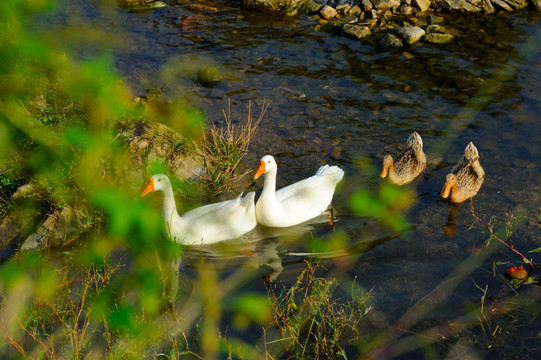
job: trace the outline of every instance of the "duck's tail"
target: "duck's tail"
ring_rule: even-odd
[[[325,165],[320,167],[316,173],[316,176],[328,176],[332,177],[336,184],[337,183],[342,179],[344,175],[344,171],[340,168],[337,166],[333,166]]]

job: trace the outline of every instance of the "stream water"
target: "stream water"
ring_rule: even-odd
[[[292,229],[302,235],[294,241],[277,234],[268,234],[251,249],[267,267],[260,271],[276,281],[292,282],[304,266],[303,260],[316,249],[317,238],[330,239],[343,238],[342,248],[323,256],[324,275],[353,279],[376,295],[371,323],[376,330],[387,327],[444,281],[459,279],[441,304],[422,318],[429,323],[460,316],[470,304],[479,304],[485,284],[494,295],[508,288],[502,276],[508,266],[520,264],[520,258],[505,250],[495,253],[462,278],[455,271],[478,249],[483,249],[488,236],[480,224],[475,227],[468,201],[456,210],[456,219],[449,218],[450,206],[438,199],[445,177],[470,141],[477,145],[486,174],[485,182],[474,202],[478,216],[504,224],[508,213],[520,218],[513,228],[514,245],[524,252],[541,246],[541,234],[537,218],[541,204],[541,90],[541,24],[539,15],[528,11],[485,17],[481,15],[445,16],[445,23],[455,28],[458,37],[448,45],[431,46],[418,43],[398,51],[381,48],[373,41],[359,41],[341,36],[338,31],[315,31],[317,22],[308,18],[282,19],[241,11],[237,3],[219,2],[217,11],[190,10],[187,4],[172,2],[166,8],[134,13],[116,8],[104,14],[90,4],[71,3],[55,25],[65,30],[67,45],[77,47],[82,55],[94,53],[99,47],[84,37],[87,28],[98,29],[104,37],[98,41],[112,53],[116,69],[124,75],[135,92],[143,95],[146,89],[164,88],[163,96],[180,100],[205,111],[209,122],[223,123],[223,110],[231,98],[233,119],[245,119],[250,100],[256,115],[265,100],[271,103],[243,162],[255,170],[262,155],[273,154],[278,162],[278,186],[286,185],[313,174],[324,162],[341,166],[346,174],[333,199],[337,220],[333,228],[323,223]],[[422,177],[405,187],[415,192],[415,202],[405,215],[411,226],[399,233],[383,226],[374,217],[355,215],[349,208],[350,195],[363,188],[377,195],[382,181],[378,174],[384,154],[399,154],[413,130],[421,134],[430,164]],[[218,248],[203,254],[226,274],[240,264]],[[203,66],[215,66],[226,78],[211,88],[197,82],[197,71]],[[245,286],[264,290],[259,279]],[[494,268],[490,260],[510,262]],[[482,358],[491,351],[475,349]],[[183,265],[189,270],[192,265],[189,258]],[[89,42],[80,50],[80,41]]]

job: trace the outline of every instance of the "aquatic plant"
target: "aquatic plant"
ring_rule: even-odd
[[[202,180],[212,189],[214,193],[218,194],[232,187],[235,179],[245,174],[236,175],[235,173],[242,159],[248,150],[249,145],[259,124],[262,120],[269,105],[267,102],[263,102],[259,116],[255,120],[252,114],[252,103],[248,101],[248,112],[245,122],[234,123],[231,114],[231,101],[229,98],[227,112],[223,108],[225,126],[218,127],[213,122],[203,136],[201,142],[196,143],[196,146],[205,163],[206,172],[202,175]]]
[[[360,339],[359,329],[362,317],[372,309],[368,302],[372,295],[371,292],[352,293],[350,301],[337,300],[336,292],[338,284],[338,280],[315,276],[319,265],[306,261],[307,267],[301,272],[292,286],[284,289],[277,295],[269,288],[269,296],[271,300],[273,322],[279,333],[279,339],[267,341],[267,345],[278,345],[284,349],[288,358],[302,359],[307,358],[330,358],[337,355],[345,356],[345,347],[353,345]],[[278,357],[279,351],[271,348],[270,353]]]

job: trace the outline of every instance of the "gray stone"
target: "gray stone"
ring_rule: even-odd
[[[413,7],[412,7],[409,5],[404,3],[404,4],[401,5],[398,10],[398,13],[404,15],[411,15],[413,12]]]
[[[411,44],[418,41],[427,33],[424,32],[426,31],[421,28],[417,26],[404,26],[406,27],[401,27],[396,30],[397,34],[406,42],[410,44]]]
[[[429,25],[426,29],[426,33],[436,33],[441,32],[441,29],[439,25]]]
[[[450,34],[434,33],[429,33],[425,36],[424,41],[426,42],[436,44],[442,44],[447,43],[453,40],[454,36]]]
[[[375,8],[381,11],[385,11],[394,7],[396,7],[400,5],[400,0],[372,0],[372,2]]]
[[[397,36],[390,33],[387,33],[380,39],[379,44],[381,45],[388,48],[402,48],[403,44],[400,38],[397,37]]]
[[[486,14],[491,14],[495,12],[495,10],[491,2],[491,0],[482,0],[481,3],[481,7]]]
[[[535,8],[538,12],[541,12],[541,0],[531,0],[531,1]]]
[[[35,185],[31,183],[20,186],[20,187],[17,188],[15,192],[12,196],[12,199],[15,200],[21,198],[32,198],[36,196],[37,190]]]
[[[224,79],[224,75],[215,67],[211,66],[207,66],[198,70],[197,74],[197,78],[198,82],[204,86],[208,87],[212,87],[216,85]]]
[[[308,14],[316,14],[325,5],[317,3],[313,0],[308,0],[299,8],[300,12]]]
[[[440,25],[444,24],[444,18],[439,16],[434,15],[430,15],[428,21],[429,19],[429,24],[436,25]]]
[[[370,12],[368,11],[372,10],[373,6],[372,2],[369,0],[361,0],[362,9],[366,12]]]
[[[431,3],[430,0],[412,0],[412,4],[417,7],[422,11],[427,11],[429,8]]]
[[[369,27],[367,26],[358,25],[352,24],[344,24],[343,29],[344,33],[351,36],[356,38],[359,39],[367,37],[371,35],[371,31]]]
[[[503,9],[507,11],[513,11],[513,10],[507,3],[502,0],[492,0],[492,3]]]
[[[351,7],[348,13],[350,15],[358,15],[362,13],[362,12],[361,8],[357,5],[355,5]]]
[[[507,3],[512,7],[515,9],[520,9],[525,8],[528,4],[527,0],[503,0]]]
[[[244,8],[258,11],[269,12],[293,13],[302,6],[305,2],[305,0],[240,0]]]
[[[319,11],[319,12],[322,18],[326,19],[327,20],[331,19],[337,16],[337,12],[333,7],[326,5]]]
[[[37,231],[28,237],[21,246],[21,250],[30,250],[39,249],[47,246],[53,248],[61,248],[78,236],[78,232],[76,228],[72,226],[73,210],[68,206],[60,210],[57,208],[52,214],[48,216],[42,224],[38,227]]]
[[[358,21],[358,17],[353,15],[350,15],[345,17],[339,18],[332,20],[332,24],[336,26],[342,25],[345,24],[350,24],[357,23]]]
[[[482,9],[478,7],[471,4],[465,0],[442,0],[441,5],[442,9],[449,11],[459,11],[474,12],[478,12]]]

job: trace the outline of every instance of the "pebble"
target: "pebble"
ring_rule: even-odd
[[[319,11],[320,14],[323,18],[328,20],[333,18],[337,16],[337,11],[333,7],[326,5]]]
[[[361,5],[364,11],[367,12],[371,11],[373,9],[373,5],[371,1],[369,0],[361,0]]]
[[[423,12],[428,10],[430,6],[431,3],[430,0],[412,0],[412,4],[417,7]]]
[[[397,29],[397,34],[406,42],[410,44],[411,44],[418,41],[427,33],[424,32],[426,31],[421,28],[417,26],[404,26],[406,27],[401,27]]]
[[[442,44],[447,43],[453,40],[454,36],[450,34],[434,33],[430,33],[426,35],[424,40],[429,43],[436,44]]]
[[[403,44],[401,40],[396,35],[389,33],[387,33],[380,39],[379,44],[381,45],[388,48],[402,48]]]
[[[400,6],[400,0],[372,0],[372,2],[375,8],[381,11],[385,11],[391,9],[391,8]]]
[[[443,0],[440,5],[444,10],[451,11],[457,11],[478,12],[482,9],[478,7],[471,4],[465,0]]]
[[[343,32],[348,35],[352,36],[358,39],[364,38],[369,36],[371,35],[371,31],[369,27],[367,26],[351,24],[345,24],[343,27]]]

